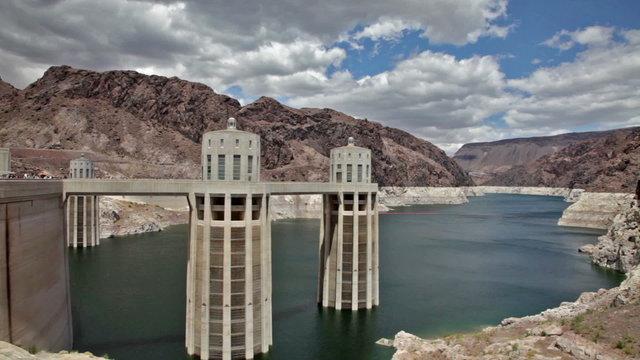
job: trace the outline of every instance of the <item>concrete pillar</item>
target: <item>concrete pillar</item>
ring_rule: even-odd
[[[319,250],[320,256],[319,267],[320,272],[318,288],[318,301],[324,307],[332,307],[338,310],[345,309],[356,310],[366,308],[368,309],[379,304],[377,259],[378,239],[377,235],[378,227],[378,214],[376,208],[377,198],[375,193],[365,193],[353,192],[323,196],[323,210],[321,226],[321,236]]]
[[[190,198],[196,205],[190,221],[190,256],[188,264],[187,295],[187,319],[186,340],[187,352],[203,359],[251,359],[257,354],[267,352],[271,343],[271,281],[270,231],[268,213],[268,193],[219,193],[191,194]]]
[[[98,246],[100,234],[99,215],[99,200],[98,196],[69,196],[66,205],[66,240],[67,246],[76,248],[79,247],[85,247]]]

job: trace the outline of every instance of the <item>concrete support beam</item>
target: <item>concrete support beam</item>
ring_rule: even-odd
[[[188,196],[196,205],[196,211],[191,214],[191,225],[190,258],[188,264],[186,345],[189,354],[199,355],[203,359],[251,359],[257,354],[267,352],[272,342],[271,321],[271,268],[270,226],[268,210],[268,194],[247,192],[243,193],[228,192],[218,193],[205,192]],[[199,299],[194,305],[193,298]]]
[[[99,205],[99,201],[98,196],[86,195],[82,196],[70,196],[65,203],[66,227],[65,235],[67,246],[75,248],[82,247],[90,247],[99,245],[100,231],[99,218],[100,220]]]
[[[318,302],[324,307],[332,307],[338,310],[345,309],[356,310],[366,308],[368,309],[379,304],[378,279],[378,214],[375,208],[377,201],[376,193],[370,192],[363,193],[354,192],[323,196],[323,213],[321,221],[321,236],[319,248],[320,259],[319,266]]]

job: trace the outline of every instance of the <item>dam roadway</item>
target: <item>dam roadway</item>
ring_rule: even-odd
[[[142,195],[163,196],[185,196],[189,202],[191,231],[189,240],[196,256],[195,235],[202,224],[223,222],[212,218],[219,206],[212,202],[221,196],[227,203],[219,210],[225,213],[226,227],[238,226],[239,222],[228,216],[237,207],[229,201],[234,197],[243,197],[247,200],[263,198],[263,207],[268,205],[268,195],[323,194],[325,201],[326,225],[321,228],[320,241],[321,257],[326,258],[326,268],[321,268],[319,301],[325,306],[355,310],[364,306],[368,308],[378,305],[377,226],[377,184],[365,183],[318,183],[219,181],[152,179],[103,180],[99,179],[68,179],[64,180],[0,180],[0,339],[27,348],[32,347],[54,351],[72,348],[73,340],[69,286],[68,252],[65,240],[65,204],[70,196]],[[358,243],[367,244],[366,277],[364,264],[361,269],[364,277],[358,278],[357,266],[353,267],[353,285],[349,282],[343,283],[339,265],[334,269],[328,267],[343,263],[342,244],[350,240],[353,235],[355,254]],[[192,309],[187,311],[187,346],[203,350],[209,322],[204,317],[208,312],[195,307],[195,301]],[[270,240],[264,244],[264,294],[269,296],[268,313],[265,305],[264,343],[262,352],[268,351],[268,337],[271,333],[270,304]],[[270,232],[268,216],[259,216],[259,220],[251,219],[252,207],[246,206],[246,229],[258,223]],[[201,305],[209,307],[209,297],[187,279],[187,287],[193,292],[186,295],[205,299]],[[240,354],[240,348],[224,339],[222,357],[227,358],[231,352]],[[342,290],[352,286],[354,291],[344,292],[349,298],[341,299]],[[208,250],[208,242],[197,246],[198,251]],[[193,277],[199,266],[190,265]],[[365,221],[358,232],[357,221]],[[358,297],[357,282],[363,286]],[[218,354],[212,352],[211,357],[218,358]],[[212,200],[199,203],[208,197]],[[247,349],[247,359],[252,356]]]

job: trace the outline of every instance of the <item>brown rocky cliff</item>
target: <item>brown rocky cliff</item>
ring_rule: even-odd
[[[227,116],[236,116],[240,128],[261,135],[263,180],[324,181],[328,179],[329,151],[332,147],[345,145],[348,136],[355,136],[358,145],[372,148],[374,156],[373,179],[384,185],[454,186],[471,184],[470,178],[443,152],[433,145],[399,130],[387,128],[377,123],[357,119],[330,109],[294,109],[269,98],[262,98],[242,108],[236,99],[216,93],[207,86],[178,79],[145,75],[130,71],[110,71],[101,73],[62,66],[50,68],[41,79],[19,92],[12,104],[3,105],[0,114],[0,145],[10,147],[77,150],[95,154],[103,176],[125,177],[200,178],[200,138],[204,132],[223,128]],[[53,167],[47,171],[60,175],[67,170]]]
[[[637,180],[640,173],[640,128],[630,128],[615,131],[606,137],[581,141],[566,147],[554,153],[544,156],[533,162],[523,166],[517,166],[487,182],[486,185],[511,186],[538,186],[580,188],[597,192],[621,192],[632,193],[635,189]]]

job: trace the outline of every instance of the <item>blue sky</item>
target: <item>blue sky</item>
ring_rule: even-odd
[[[463,143],[640,125],[640,0],[535,0],[396,0],[325,0],[321,2],[276,0],[252,1],[193,0],[189,1],[109,0],[94,2],[87,0],[11,0],[0,3],[0,20],[4,26],[0,38],[0,77],[20,88],[39,78],[48,66],[64,64],[94,70],[126,69],[202,82],[247,104],[262,96],[271,96],[293,107],[326,107],[402,129],[430,141],[452,154]]]

